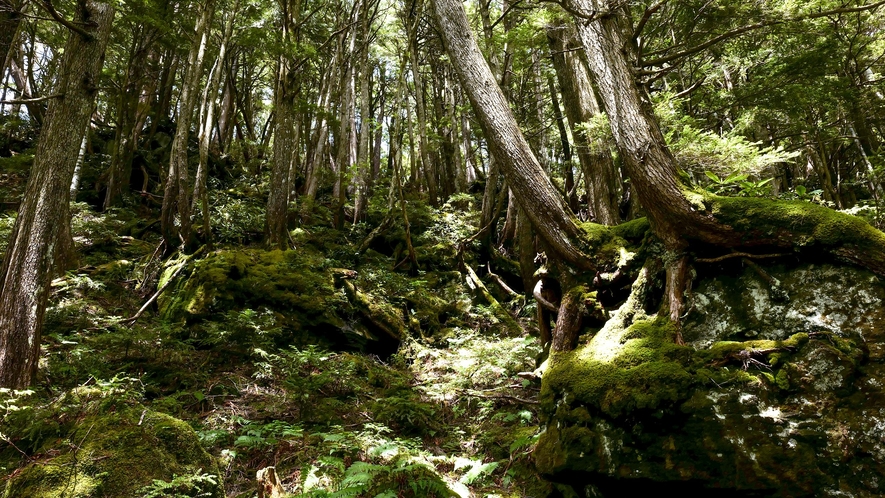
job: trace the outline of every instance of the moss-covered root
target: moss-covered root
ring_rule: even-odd
[[[845,261],[864,267],[880,276],[885,276],[885,234],[872,227],[862,219],[820,206],[800,201],[775,201],[757,198],[736,198],[709,196],[701,196],[704,209],[712,215],[716,221],[725,226],[728,233],[715,234],[717,239],[709,242],[718,243],[724,242],[733,247],[773,246],[793,249],[798,252],[805,250],[826,251]]]

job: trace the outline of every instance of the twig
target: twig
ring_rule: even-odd
[[[12,441],[11,439],[1,432],[0,433],[0,440],[5,442],[11,446],[25,457],[29,462],[33,461],[33,458],[23,451],[16,445]]]
[[[499,275],[496,274],[491,271],[490,264],[487,264],[488,274],[499,286],[503,290],[509,295],[513,298],[517,298],[521,296],[521,295],[508,286]]]
[[[758,259],[775,258],[788,256],[790,254],[781,253],[773,254],[757,255],[739,252],[736,252],[713,258],[696,258],[695,261],[702,263],[714,263],[723,261],[727,259],[741,257],[739,258]]]

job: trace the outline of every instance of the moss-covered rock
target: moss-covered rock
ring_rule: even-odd
[[[213,458],[202,448],[194,431],[187,423],[164,414],[155,412],[117,392],[96,387],[82,387],[69,392],[54,402],[36,411],[31,425],[6,436],[19,440],[19,446],[35,445],[36,451],[22,462],[22,466],[11,474],[6,481],[3,497],[67,498],[143,496],[147,487],[171,481],[177,477],[179,482],[193,478],[176,488],[177,496],[223,497],[222,479]]]
[[[296,250],[284,251],[268,251],[252,249],[216,251],[194,264],[193,269],[158,299],[161,314],[168,320],[185,320],[193,325],[201,321],[221,319],[233,310],[268,310],[274,314],[276,327],[283,331],[279,341],[295,345],[318,344],[336,348],[362,349],[366,344],[380,341],[397,343],[407,332],[402,310],[392,305],[384,298],[365,292],[352,282],[358,272],[335,268],[323,253],[308,244]],[[160,282],[161,286],[184,261],[170,263]]]
[[[766,266],[767,279],[750,269],[728,268],[715,276],[699,279],[690,298],[683,331],[688,347],[671,344],[672,326],[665,320],[637,314],[628,326],[608,326],[572,353],[553,357],[544,378],[541,402],[546,428],[533,455],[540,472],[577,490],[598,484],[601,490],[624,482],[671,483],[777,496],[881,496],[885,491],[885,318],[885,286],[868,271],[828,265]],[[774,290],[770,277],[780,284]]]

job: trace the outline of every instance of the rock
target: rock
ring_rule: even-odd
[[[546,428],[533,455],[540,471],[574,496],[617,496],[634,489],[671,490],[684,496],[706,496],[711,488],[738,496],[840,496],[869,497],[885,495],[885,300],[885,287],[874,275],[856,268],[806,264],[797,268],[765,267],[790,299],[781,300],[770,284],[750,269],[708,277],[697,282],[687,306],[692,310],[683,325],[687,348],[666,344],[668,322],[639,314],[627,328],[602,331],[573,352],[553,358],[544,378],[541,401]]]

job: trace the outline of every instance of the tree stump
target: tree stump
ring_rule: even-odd
[[[282,484],[276,472],[275,467],[271,466],[258,471],[256,477],[258,488],[258,498],[282,498],[284,491]]]

